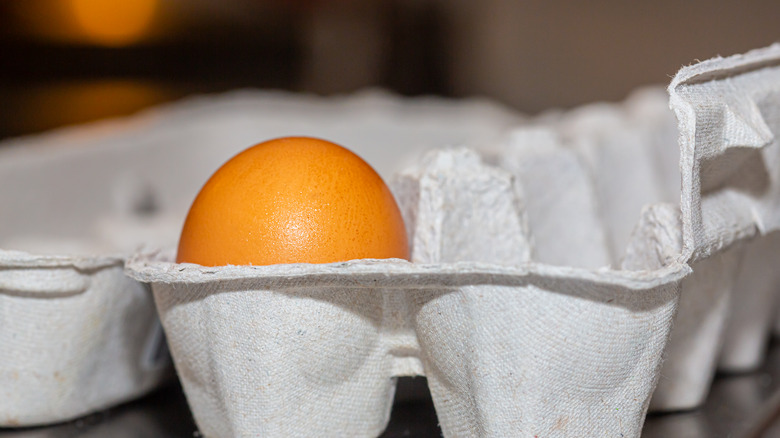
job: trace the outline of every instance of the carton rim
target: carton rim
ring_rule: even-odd
[[[124,264],[124,258],[118,255],[61,255],[57,254],[49,255],[28,253],[24,251],[10,250],[0,249],[0,269],[12,269],[17,268],[21,269],[36,268],[73,268],[79,270],[94,270]]]
[[[436,288],[480,284],[495,284],[514,285],[533,284],[541,281],[570,280],[622,287],[635,291],[643,291],[682,280],[692,271],[686,263],[674,262],[660,269],[651,271],[629,271],[606,269],[597,270],[541,264],[531,262],[516,266],[507,266],[475,262],[466,262],[431,264],[416,264],[400,259],[362,259],[325,264],[285,264],[262,266],[229,266],[209,267],[186,263],[175,263],[160,260],[148,255],[140,255],[129,259],[125,266],[125,273],[136,280],[147,283],[180,284],[203,284],[226,280],[250,280],[257,288],[265,285],[277,287],[289,283],[288,287],[315,286],[337,286],[355,288],[394,287],[417,288]]]

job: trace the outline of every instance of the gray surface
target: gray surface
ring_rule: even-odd
[[[717,376],[705,405],[701,408],[694,411],[647,416],[643,437],[648,438],[725,438],[780,437],[780,423],[777,417],[780,400],[780,343],[774,342],[771,347],[765,362],[757,372],[749,373]]]
[[[780,437],[780,422],[777,417],[780,407],[780,342],[771,346],[766,362],[758,372],[736,375],[718,375],[706,404],[700,409],[688,412],[657,415],[650,415],[645,423],[643,438],[728,438]],[[199,436],[180,388],[173,384],[141,400],[69,423],[50,427],[19,429],[0,429],[0,438],[41,438],[88,437],[189,438]],[[400,399],[394,409],[390,424],[382,438],[438,436],[439,432],[433,407],[429,398],[422,401],[414,401],[424,389],[425,379],[401,379],[398,394]]]

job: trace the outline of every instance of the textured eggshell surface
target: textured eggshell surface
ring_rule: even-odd
[[[285,137],[264,142],[251,147],[232,158],[212,175],[193,202],[184,224],[178,250],[177,261],[211,266],[226,265],[264,265],[284,263],[325,263],[368,258],[409,258],[409,245],[402,216],[389,188],[371,166],[346,148],[321,139],[301,137]]]

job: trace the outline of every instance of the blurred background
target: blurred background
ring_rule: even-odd
[[[780,2],[770,0],[747,2],[705,0],[638,2],[606,0],[592,2],[488,0],[123,0],[0,0],[0,139],[108,117],[125,115],[153,105],[190,95],[250,87],[326,94],[347,93],[368,87],[381,87],[405,95],[479,96],[492,98],[528,114],[600,100],[618,101],[634,88],[647,84],[667,84],[679,67],[698,59],[741,52],[780,40]]]

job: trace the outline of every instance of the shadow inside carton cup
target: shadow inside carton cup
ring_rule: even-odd
[[[762,195],[770,188],[770,178],[761,149],[742,147],[728,149],[721,155],[703,160],[701,164],[701,191],[702,195],[727,188],[731,188],[737,191],[755,197]]]
[[[123,345],[132,346],[133,350],[129,353],[130,357],[137,358],[144,372],[163,373],[160,381],[167,381],[175,378],[166,338],[156,311],[153,305],[153,298],[151,288],[143,283],[141,288],[135,292],[143,295],[148,299],[136,301],[133,306],[124,307],[121,314],[115,315],[116,319],[121,316],[124,329],[121,333]],[[133,282],[135,281],[125,277],[126,282]],[[150,385],[151,390],[155,385]],[[143,338],[143,342],[137,341]]]

